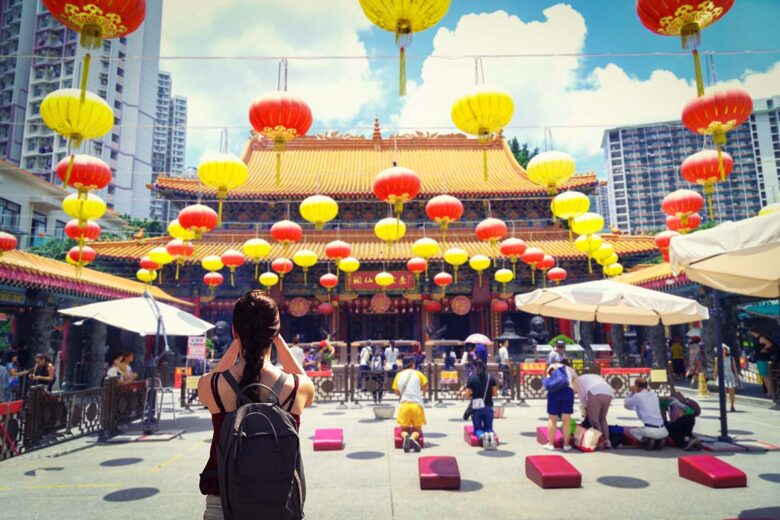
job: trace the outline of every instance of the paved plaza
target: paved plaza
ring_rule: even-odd
[[[575,451],[565,456],[584,476],[581,489],[542,490],[524,476],[524,456],[545,453],[535,439],[534,429],[544,421],[544,401],[532,401],[528,406],[506,408],[506,418],[496,420],[495,427],[503,442],[498,451],[490,452],[468,447],[463,441],[460,403],[428,410],[425,454],[457,456],[463,481],[461,491],[420,491],[417,475],[417,455],[392,448],[393,421],[374,421],[371,408],[341,410],[334,404],[319,404],[304,414],[301,434],[308,489],[307,518],[318,520],[341,519],[418,519],[478,517],[484,519],[663,518],[667,519],[780,518],[780,452],[722,454],[723,459],[747,472],[749,488],[711,489],[677,477],[677,457],[684,452],[668,448],[662,452],[626,449],[588,454]],[[200,519],[204,500],[198,491],[198,475],[207,459],[212,426],[207,411],[192,412],[178,411],[177,427],[187,429],[181,438],[165,442],[98,444],[92,436],[61,444],[0,463],[0,503],[5,518],[26,519],[100,519],[115,518]],[[780,413],[763,408],[741,405],[738,413],[728,415],[733,435],[780,444]],[[319,428],[344,427],[346,447],[343,451],[313,453],[310,437]],[[696,432],[715,436],[718,426],[716,402],[702,399],[703,414],[696,424]],[[611,410],[610,422],[625,425],[639,424],[617,399]],[[171,426],[166,413],[164,427]]]

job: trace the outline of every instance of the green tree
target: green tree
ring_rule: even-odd
[[[539,153],[538,147],[530,150],[527,143],[520,144],[515,136],[509,142],[510,149],[518,163],[524,168],[526,168],[530,160]]]
[[[122,218],[127,221],[128,225],[129,226],[136,229],[140,229],[144,231],[146,236],[160,236],[163,232],[163,225],[161,221],[156,219],[151,219],[145,218],[141,219],[137,218],[133,218],[128,215],[122,215]]]
[[[66,239],[61,240],[57,239],[52,239],[38,246],[33,247],[29,249],[29,252],[45,257],[63,261],[71,248],[77,245],[76,240]]]

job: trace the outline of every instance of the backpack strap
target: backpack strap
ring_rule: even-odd
[[[221,413],[225,413],[226,411],[220,396],[218,392],[218,379],[221,373],[216,371],[210,381],[212,394],[214,397],[219,410]]]
[[[277,396],[277,401],[280,394],[289,376],[289,375],[282,371],[275,382],[272,388],[273,395]]]
[[[280,407],[284,409],[288,412],[291,412],[293,407],[295,403],[295,400],[299,386],[299,377],[295,374],[289,374],[293,376],[294,383],[294,387],[290,394],[284,401],[285,402],[280,403]]]
[[[228,369],[222,373],[226,381],[237,395],[238,401],[242,404],[248,404],[254,402],[249,398],[243,394],[242,390],[238,383]]]

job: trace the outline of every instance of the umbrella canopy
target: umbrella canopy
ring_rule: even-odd
[[[492,341],[486,336],[482,334],[476,333],[467,337],[464,343],[477,344],[482,344],[488,346],[492,345]]]
[[[652,326],[660,322],[666,325],[673,325],[708,319],[709,315],[707,309],[694,300],[609,280],[599,280],[590,282],[540,289],[529,293],[516,296],[516,304],[518,309],[528,313],[557,318],[585,321],[596,321],[604,323]]]
[[[58,311],[61,313],[70,316],[96,320],[112,326],[143,335],[154,335],[157,331],[157,315],[154,307],[155,301],[150,297],[136,297],[95,303]],[[177,308],[160,302],[155,302],[162,316],[165,334],[176,336],[197,336],[202,335],[215,326]]]
[[[676,274],[683,270],[688,278],[703,285],[724,291],[752,296],[769,298],[780,296],[780,216],[779,212],[734,222],[726,222],[713,228],[673,238],[670,245],[670,262],[672,271]]]

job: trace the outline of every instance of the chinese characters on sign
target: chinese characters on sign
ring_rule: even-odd
[[[187,355],[187,359],[206,359],[207,355],[206,338],[207,337],[200,336],[196,337],[188,337]]]
[[[374,279],[378,271],[361,271],[350,274],[350,287],[354,290],[371,290],[378,291],[383,289],[375,283]],[[415,285],[414,275],[406,271],[390,271],[395,279],[395,283],[386,288],[390,290],[407,289],[412,289]]]

